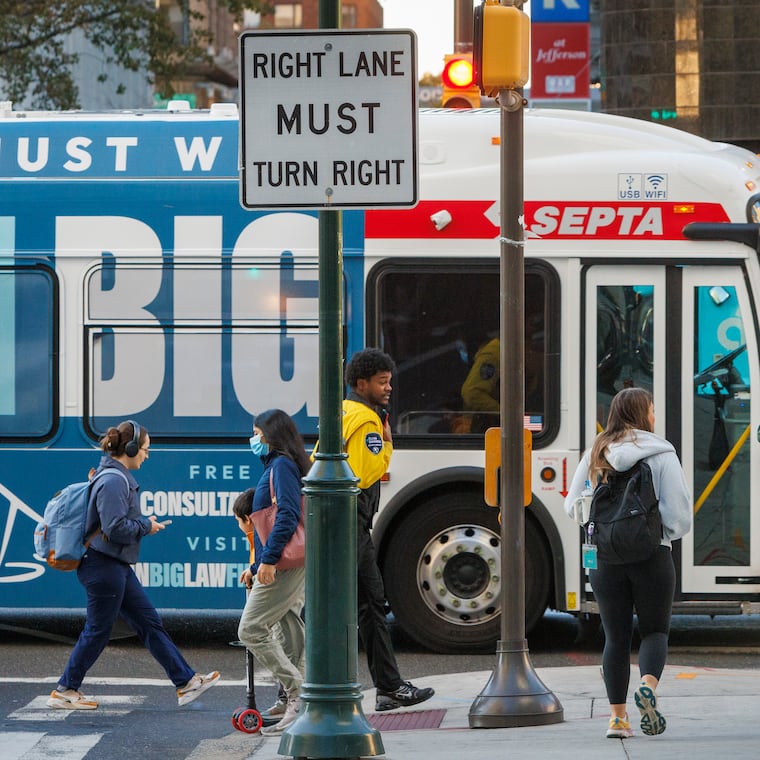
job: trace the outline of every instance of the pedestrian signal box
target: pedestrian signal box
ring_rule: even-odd
[[[475,8],[473,42],[475,83],[485,95],[495,97],[501,89],[514,89],[526,85],[529,76],[530,56],[530,19],[525,13],[514,6],[501,5],[499,0],[484,0],[480,7]]]
[[[485,430],[485,465],[484,500],[489,506],[500,507],[501,461],[501,428],[493,427]],[[529,506],[532,500],[531,466],[532,458],[532,434],[530,430],[523,429],[523,440],[524,462],[523,470],[524,488],[524,506]]]
[[[441,76],[442,82],[442,89],[441,106],[449,108],[480,108],[480,87],[475,83],[472,54],[463,53],[444,55],[444,68]]]

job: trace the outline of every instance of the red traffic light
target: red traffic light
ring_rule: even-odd
[[[445,108],[480,108],[481,98],[480,90],[474,80],[474,72],[472,54],[468,53],[448,54],[444,56],[444,67],[441,75],[442,87],[441,106]]]
[[[471,88],[474,83],[474,73],[472,60],[470,56],[448,56],[441,76],[443,85],[446,87],[457,89],[464,89]]]

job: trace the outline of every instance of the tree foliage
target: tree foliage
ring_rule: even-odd
[[[194,9],[199,5],[186,0],[169,0],[174,7],[187,14],[189,35],[183,40],[172,27],[166,2],[158,10],[156,0],[0,0],[0,100],[25,101],[35,108],[71,109],[79,106],[77,89],[71,68],[79,62],[79,55],[66,49],[67,36],[78,30],[90,43],[103,52],[104,62],[117,64],[129,71],[144,71],[147,80],[166,96],[173,94],[172,83],[191,67],[211,62],[207,51],[211,38],[204,23],[204,14]],[[235,17],[240,17],[244,9],[267,11],[267,0],[218,0],[218,4],[227,7]],[[114,89],[120,92],[120,83],[114,82]]]

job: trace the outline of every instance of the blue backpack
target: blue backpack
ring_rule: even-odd
[[[34,534],[34,552],[55,570],[70,571],[77,569],[90,541],[100,530],[100,525],[88,535],[85,534],[87,522],[90,488],[97,479],[108,473],[118,474],[129,488],[129,481],[126,475],[119,470],[111,468],[99,471],[91,480],[68,485],[52,497],[47,504],[42,521],[37,524]]]

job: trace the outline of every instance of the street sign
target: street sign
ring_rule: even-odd
[[[410,30],[299,32],[251,31],[240,36],[241,132],[241,204],[247,208],[310,208],[323,209],[397,207],[415,206],[418,200],[416,35]]]
[[[531,0],[530,6],[531,10],[531,18],[533,22],[590,22],[590,0]]]
[[[587,100],[590,96],[590,25],[586,23],[553,24],[547,23],[534,23],[532,29],[531,99],[575,100],[582,99]]]

